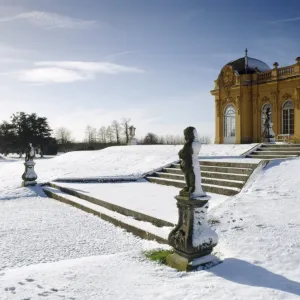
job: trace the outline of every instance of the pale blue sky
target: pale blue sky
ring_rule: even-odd
[[[191,125],[196,127],[201,135],[214,136],[214,100],[210,93],[214,81],[223,65],[244,55],[244,48],[248,48],[250,57],[261,59],[271,66],[275,60],[281,65],[292,64],[300,52],[300,45],[297,40],[300,23],[300,1],[256,0],[252,1],[224,0],[72,0],[0,0],[0,121],[8,119],[11,114],[17,111],[36,112],[40,115],[48,117],[50,124],[53,128],[64,126],[70,129],[78,140],[83,138],[86,124],[97,127],[110,124],[112,120],[130,117],[137,130],[138,137],[150,132],[161,134],[180,134],[185,127]]]

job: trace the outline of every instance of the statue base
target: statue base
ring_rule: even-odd
[[[174,229],[170,233],[168,239],[170,245],[174,247],[175,253],[167,256],[167,262],[170,266],[182,271],[190,271],[196,269],[200,266],[210,263],[216,260],[215,256],[210,255],[213,249],[217,245],[218,239],[218,235],[209,226],[207,222],[208,196],[204,195],[201,200],[195,199],[191,193],[181,190],[179,195],[175,197],[179,213],[179,218],[178,223]]]
[[[137,141],[134,137],[133,139],[130,139],[127,145],[137,145]]]
[[[275,144],[276,143],[275,138],[276,137],[264,137],[263,140],[264,144],[265,143]]]
[[[196,195],[187,191],[182,190],[178,193],[180,194],[174,198],[177,200],[184,200],[195,201],[193,200],[200,201],[207,201],[212,197],[208,196],[204,191],[203,194],[196,194]]]
[[[21,187],[34,186],[38,183],[35,181],[23,181]]]
[[[177,253],[173,253],[173,254],[168,255],[166,259],[167,263],[170,267],[174,268],[180,271],[184,271],[188,272],[199,269],[208,269],[222,262],[221,261],[220,259],[213,255],[208,255],[193,259],[191,259],[184,257]]]
[[[25,171],[23,175],[22,176],[23,181],[22,183],[22,187],[29,186],[33,186],[37,184],[36,180],[37,178],[37,176],[34,170],[34,168],[35,164],[33,160],[29,160],[24,163],[25,167]]]

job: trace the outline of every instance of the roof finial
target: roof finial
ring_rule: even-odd
[[[246,47],[245,52],[245,72],[247,75],[248,65],[248,50]]]

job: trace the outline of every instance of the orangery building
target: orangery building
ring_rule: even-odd
[[[273,130],[277,140],[286,140],[294,142],[300,142],[300,57],[297,57],[295,63],[281,68],[276,61],[272,68],[260,60],[248,56],[246,48],[245,56],[236,60],[229,62],[222,68],[211,92],[215,99],[215,143],[247,143],[260,142],[263,140],[264,122],[266,109],[269,107],[271,111],[271,120],[273,124]]]

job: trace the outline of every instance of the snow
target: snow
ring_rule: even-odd
[[[92,215],[44,196],[38,188],[18,188],[24,168],[21,162],[4,162],[0,159],[0,238],[0,300],[73,299],[87,300],[134,299],[180,300],[185,299],[230,299],[234,300],[247,299],[267,299],[284,300],[300,299],[300,199],[299,180],[300,158],[293,159],[270,161],[266,167],[257,169],[242,192],[211,207],[207,218],[215,220],[214,228],[220,238],[213,254],[222,259],[222,263],[208,270],[186,273],[178,272],[168,267],[148,261],[143,254],[144,250],[162,247],[154,242],[144,241]],[[103,200],[125,198],[129,202],[142,194],[146,209],[152,210],[152,202],[155,198],[162,203],[161,212],[168,208],[163,201],[173,201],[175,206],[174,194],[178,189],[167,186],[164,192],[156,185],[148,183],[149,191],[145,182],[103,184]],[[49,180],[68,170],[66,166],[61,166],[53,159],[37,160],[36,172],[44,180]],[[85,173],[93,166],[88,156],[85,162],[83,157],[79,164],[85,165]],[[76,176],[75,168],[66,156],[66,163]],[[132,184],[142,184],[137,193],[136,188],[124,188]],[[120,152],[119,156],[126,166],[126,154]],[[111,165],[112,171],[117,167],[117,158]],[[218,156],[223,156],[219,147],[211,152],[219,152]],[[157,163],[153,158],[147,170]],[[135,170],[141,170],[142,162]],[[63,168],[56,172],[55,166]],[[150,186],[154,189],[150,195]],[[82,168],[77,171],[81,174]]]
[[[121,179],[131,179],[135,180],[140,178],[146,174],[153,172],[171,164],[179,160],[178,153],[182,146],[174,146],[162,145],[146,146],[139,145],[135,146],[116,146],[97,151],[80,151],[65,153],[54,158],[42,159],[36,159],[35,171],[38,177],[37,182],[43,182],[52,181],[56,179],[78,178],[91,179],[100,178]],[[5,164],[0,163],[0,198],[6,196],[2,193],[9,193],[9,190],[13,190],[20,186],[20,178],[24,171],[23,160],[18,159]],[[222,151],[222,145],[216,145],[215,149],[212,145],[202,145],[201,152],[207,155],[216,155],[224,156],[241,154],[246,148],[250,149],[251,145],[226,145]],[[1,162],[6,161],[1,159]]]
[[[55,184],[59,186],[70,188],[80,193],[120,206],[145,214],[152,216],[156,218],[165,220],[171,223],[176,224],[178,220],[178,212],[175,197],[178,193],[179,189],[172,186],[167,186],[149,183],[145,180],[137,182],[119,183],[64,183],[60,182]],[[226,196],[217,194],[207,193],[211,196],[210,203],[210,209],[229,198]]]
[[[216,245],[218,241],[218,237],[215,231],[212,230],[208,224],[207,219],[207,215],[209,204],[209,202],[200,208],[196,208],[194,214],[193,230],[192,243],[193,247],[197,248],[198,247],[204,244],[208,244],[214,246]]]

